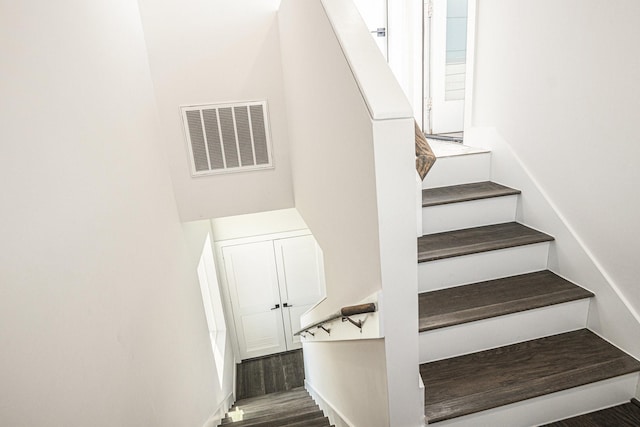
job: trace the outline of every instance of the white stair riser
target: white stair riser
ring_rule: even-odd
[[[419,283],[419,292],[424,292],[448,288],[455,286],[505,277],[537,271],[546,269],[547,265],[549,242],[541,243],[504,249],[419,263],[418,267]]]
[[[420,333],[419,340],[420,363],[424,363],[499,347],[579,329],[586,328],[590,299],[579,300],[511,314],[424,332]]]
[[[548,423],[628,402],[635,395],[635,391],[639,378],[639,374],[635,373],[566,390],[481,412],[436,423],[438,427],[465,427],[494,426],[527,427]]]
[[[445,157],[439,157],[423,182],[423,188],[433,188],[475,182],[490,181],[490,166],[491,152],[482,153]]]
[[[422,212],[423,235],[448,231],[515,221],[516,209],[518,195],[512,195],[471,201],[432,206],[428,207],[423,207]]]

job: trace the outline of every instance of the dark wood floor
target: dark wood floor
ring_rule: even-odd
[[[253,359],[246,360],[237,365],[236,386],[236,399],[243,399],[267,394],[277,392],[287,391],[304,385],[304,367],[302,350],[296,350]]]
[[[499,348],[434,362],[423,364],[419,368],[425,384],[425,413],[429,422],[435,422],[477,412],[625,374],[640,371],[640,362],[590,332],[584,329]]]
[[[329,421],[304,388],[300,387],[288,391],[272,393],[256,397],[238,400],[230,410],[222,421],[222,426],[237,427],[279,427],[283,426],[294,427],[325,427],[330,425]]]
[[[426,207],[488,198],[520,194],[520,190],[513,189],[493,182],[479,182],[477,183],[463,184],[459,185],[427,189],[422,191],[422,206]]]
[[[548,424],[542,427],[640,427],[640,402],[634,398],[632,402],[595,412]]]
[[[482,282],[419,294],[419,328],[420,332],[508,314],[575,300],[592,297],[592,293],[560,277],[549,271],[540,271],[506,278]]]
[[[553,237],[515,222],[506,223],[426,235],[418,238],[418,262],[423,262],[507,248],[537,243],[552,241]]]

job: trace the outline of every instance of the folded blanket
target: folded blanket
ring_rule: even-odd
[[[422,180],[423,180],[435,162],[436,158],[424,135],[417,122],[415,122],[415,143],[416,165],[416,169]]]

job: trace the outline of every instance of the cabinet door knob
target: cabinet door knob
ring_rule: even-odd
[[[275,306],[271,308],[271,310],[275,310],[279,308],[280,308],[280,304],[276,304]]]

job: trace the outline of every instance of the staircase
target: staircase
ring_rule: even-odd
[[[423,183],[423,236],[418,239],[420,372],[425,386],[425,414],[428,423],[440,426],[534,426],[555,421],[629,401],[635,394],[639,378],[640,362],[586,329],[590,301],[598,296],[547,269],[550,245],[555,245],[554,237],[516,222],[516,210],[520,191],[490,181],[490,152],[448,143],[436,142],[431,145],[439,159]]]
[[[220,426],[237,427],[325,427],[330,426],[329,421],[303,387],[299,387],[289,391],[272,393],[256,397],[239,400],[233,406],[222,421]]]

